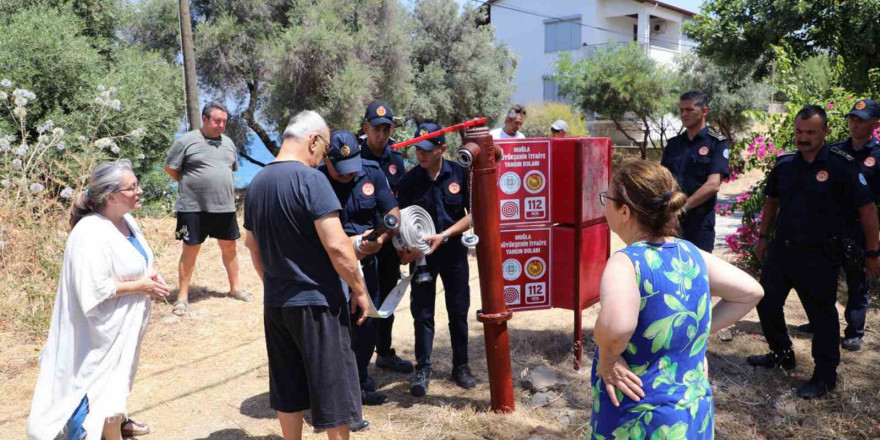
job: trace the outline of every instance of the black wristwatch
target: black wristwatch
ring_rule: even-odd
[[[441,235],[443,239],[443,243],[445,244],[449,241],[449,237],[444,233],[441,233]],[[880,252],[879,250],[878,252]]]
[[[871,250],[866,250],[865,249],[864,254],[866,258],[876,258],[880,257],[880,249],[873,249]]]

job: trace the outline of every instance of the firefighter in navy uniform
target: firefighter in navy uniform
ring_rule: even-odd
[[[722,180],[729,175],[729,153],[727,140],[720,134],[710,131],[705,121],[709,111],[707,96],[701,91],[690,91],[681,95],[679,105],[680,116],[685,132],[669,140],[663,151],[661,162],[675,177],[681,189],[688,197],[685,207],[685,213],[681,219],[682,238],[691,242],[704,251],[712,253],[715,241],[715,204]]]
[[[853,210],[857,210],[869,252],[866,262],[867,276],[873,278],[880,274],[880,268],[877,212],[866,180],[850,156],[827,145],[824,140],[828,133],[827,116],[820,106],[807,106],[795,117],[795,139],[797,151],[781,155],[768,176],[765,190],[766,198],[755,256],[763,263],[761,280],[766,294],[757,307],[763,332],[771,351],[767,354],[747,357],[748,364],[769,368],[781,367],[791,371],[795,366],[795,358],[784,317],[784,305],[790,289],[795,289],[814,328],[812,347],[815,368],[811,379],[798,389],[798,395],[806,399],[821,397],[835,388],[840,357],[838,313],[836,307],[837,280],[844,254],[841,237],[845,237]],[[775,236],[771,242],[768,236],[775,225]]]
[[[406,171],[403,157],[400,152],[392,149],[391,137],[395,131],[392,108],[383,102],[374,102],[367,107],[362,126],[365,136],[359,139],[362,159],[376,162],[384,173],[389,183],[392,194],[396,199],[398,192],[398,184]],[[399,357],[392,347],[392,334],[394,315],[378,322],[378,334],[376,342],[376,366],[407,375],[413,371],[412,363]],[[400,261],[394,246],[388,241],[377,254],[378,263],[380,299],[382,301],[400,281]]]
[[[347,235],[351,237],[363,237],[377,227],[381,218],[388,213],[400,217],[397,200],[392,196],[387,181],[378,164],[372,161],[362,160],[359,144],[353,133],[346,131],[333,131],[331,135],[324,162],[318,169],[326,175],[342,207],[340,220]],[[376,391],[375,384],[368,374],[368,366],[374,350],[380,318],[367,318],[360,326],[352,326],[351,348],[355,354],[361,389],[363,405],[379,405],[387,401],[387,396]],[[374,241],[361,239],[359,244],[354,240],[356,254],[360,260],[368,293],[376,308],[381,305],[376,255],[391,233],[387,232]]]
[[[866,178],[873,194],[875,204],[880,201],[880,143],[874,136],[874,132],[880,125],[880,105],[870,99],[864,99],[856,102],[851,111],[847,116],[850,137],[840,142],[830,145],[853,157],[856,164],[860,167],[862,175]],[[844,314],[847,325],[841,345],[845,350],[856,351],[860,350],[865,328],[865,322],[869,298],[868,284],[862,264],[844,264],[844,272],[846,276],[848,298]],[[849,236],[860,249],[864,249],[865,241],[861,226],[859,225],[857,213],[853,213]],[[812,325],[808,323],[798,327],[799,331],[812,332]],[[855,259],[860,263],[862,258]]]
[[[426,258],[431,280],[425,283],[413,284],[411,292],[411,311],[413,316],[415,335],[416,371],[411,380],[410,393],[415,396],[426,396],[431,376],[432,368],[431,357],[435,326],[434,320],[436,285],[436,277],[440,277],[443,282],[453,355],[451,379],[459,386],[468,389],[475,388],[475,381],[468,364],[468,327],[467,320],[470,303],[468,249],[462,244],[460,236],[470,228],[469,202],[470,198],[466,168],[442,158],[446,150],[445,137],[441,135],[415,144],[418,165],[405,174],[399,185],[399,198],[402,208],[416,204],[429,212],[438,234],[422,238],[432,246]],[[438,123],[421,123],[414,136],[419,136],[443,129]],[[401,254],[402,263],[412,262],[419,254],[415,252]]]

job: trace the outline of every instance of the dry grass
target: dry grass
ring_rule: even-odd
[[[268,382],[261,312],[262,289],[241,242],[239,248],[244,286],[255,294],[257,302],[243,303],[225,298],[226,278],[215,242],[205,244],[196,267],[190,317],[179,319],[171,314],[171,306],[156,302],[129,407],[132,417],[150,424],[154,433],[144,439],[255,440],[280,440],[280,429],[268,402]],[[471,315],[469,356],[479,385],[473,390],[462,390],[444,378],[452,366],[442,289],[437,296],[437,335],[434,354],[435,374],[427,398],[409,397],[407,377],[370,368],[381,390],[389,395],[391,402],[379,407],[366,407],[364,412],[373,429],[352,437],[365,440],[410,439],[580,439],[587,435],[591,397],[589,383],[592,327],[598,308],[584,310],[585,350],[584,369],[579,373],[572,370],[571,345],[572,311],[556,310],[518,313],[509,324],[515,382],[524,369],[545,363],[570,383],[551,397],[552,403],[543,409],[528,407],[529,393],[516,386],[517,410],[513,415],[491,414],[482,327]],[[843,352],[839,389],[829,398],[814,402],[797,399],[792,390],[812,372],[809,337],[792,331],[799,364],[793,372],[755,370],[744,363],[745,356],[767,350],[754,312],[735,327],[733,341],[723,342],[714,337],[709,346],[710,375],[716,402],[716,433],[718,439],[880,439],[880,386],[876,366],[880,364],[880,339],[873,329],[880,327],[880,315],[874,306],[868,311],[868,337],[860,353]],[[0,393],[11,398],[0,401],[0,439],[25,439],[25,422],[37,373],[36,358],[43,338],[21,337],[28,334],[18,317],[4,314],[0,337]],[[174,219],[141,219],[141,225],[156,253],[161,271],[172,285],[176,282],[176,266],[180,247],[173,239]],[[394,336],[399,355],[413,360],[412,320],[405,300],[397,311]],[[18,290],[30,280],[21,280],[4,270],[2,304],[9,310],[16,310]],[[791,295],[785,310],[790,327],[807,321],[796,296]],[[32,288],[53,299],[56,282],[47,272],[33,272],[40,277]],[[5,253],[5,268],[41,264],[38,259],[26,260],[21,253],[12,259]],[[471,261],[472,309],[478,309],[480,301],[475,262]],[[59,249],[60,237],[44,249]],[[306,438],[317,439],[325,436],[309,432]],[[10,219],[0,216],[7,230]]]

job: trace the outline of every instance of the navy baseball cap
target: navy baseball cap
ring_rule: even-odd
[[[426,151],[430,151],[437,147],[445,144],[445,135],[440,135],[429,139],[416,142],[414,145]],[[443,129],[444,127],[439,124],[431,122],[426,122],[418,125],[414,137],[417,137],[425,135],[429,133],[435,132]]]
[[[873,118],[880,118],[880,106],[872,99],[862,99],[857,101],[847,116],[853,115],[865,120]]]
[[[337,173],[341,175],[360,172],[362,169],[362,165],[359,142],[354,134],[348,131],[340,130],[336,130],[331,133],[330,140],[330,145],[327,151],[327,156]]]
[[[383,124],[387,124],[394,126],[392,109],[385,102],[374,102],[368,106],[363,120],[370,123],[373,127]]]

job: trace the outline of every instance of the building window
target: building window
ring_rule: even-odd
[[[581,16],[566,18],[559,20],[551,20],[545,21],[545,52],[564,51],[580,49],[582,45],[581,30]]]
[[[558,86],[556,82],[549,78],[545,77],[543,80],[543,100],[546,102],[557,102],[570,103],[570,100],[566,97],[559,95],[559,90]]]

